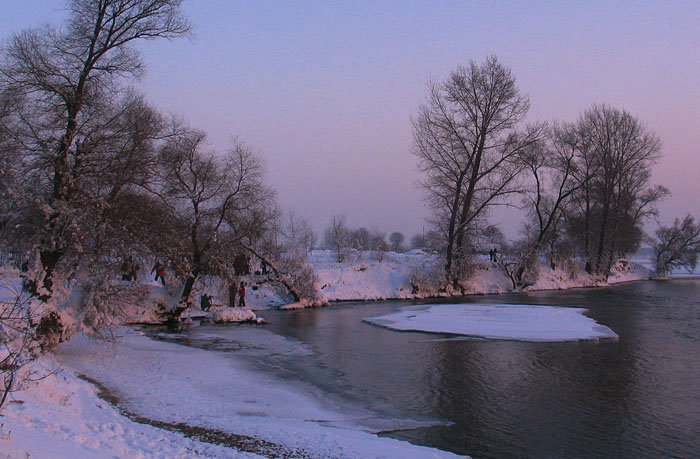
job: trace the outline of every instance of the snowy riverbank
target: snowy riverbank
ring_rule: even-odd
[[[404,253],[385,252],[379,257],[371,252],[354,252],[342,263],[335,262],[334,252],[317,250],[310,255],[310,262],[318,277],[317,285],[322,299],[326,301],[366,301],[396,299],[417,299],[431,297],[449,296],[448,292],[437,292],[430,284],[436,279],[442,260],[440,256],[415,250]],[[641,263],[622,261],[615,265],[610,276],[606,281],[587,274],[580,263],[574,263],[553,270],[541,264],[539,279],[526,290],[550,290],[601,286],[624,282],[649,279],[651,271]],[[513,291],[512,283],[503,269],[496,264],[489,261],[487,256],[476,259],[476,270],[466,290],[466,294],[495,294]]]
[[[351,252],[343,262],[337,262],[334,252],[327,250],[315,250],[310,253],[309,262],[317,276],[317,287],[321,303],[349,301],[405,300],[452,296],[450,292],[438,291],[436,287],[443,259],[438,255],[412,250],[405,253],[385,252]],[[212,296],[216,305],[209,313],[204,313],[196,306],[183,314],[183,318],[193,317],[209,317],[212,321],[227,322],[255,322],[260,318],[253,312],[274,308],[294,309],[303,306],[290,304],[293,300],[277,285],[271,285],[264,276],[249,275],[244,278],[248,286],[246,300],[247,308],[226,308],[228,286],[216,279],[203,279],[194,297],[196,303],[200,295],[206,293]],[[649,279],[652,271],[639,260],[618,262],[607,281],[585,273],[582,263],[572,263],[554,270],[541,264],[539,279],[526,290],[550,290],[602,286],[623,282]],[[136,299],[120,307],[126,323],[155,323],[160,319],[152,305],[160,304],[165,308],[172,308],[179,297],[176,291],[168,291],[148,277],[141,277],[129,299]],[[466,294],[499,294],[513,291],[512,283],[502,268],[484,256],[476,259],[475,271],[466,288]]]
[[[354,408],[336,405],[290,384],[283,384],[271,377],[251,370],[242,361],[228,355],[152,340],[131,329],[119,328],[114,342],[95,341],[79,336],[60,346],[56,355],[42,358],[40,372],[61,365],[62,371],[29,385],[4,408],[0,422],[0,457],[74,458],[93,457],[401,457],[409,458],[454,457],[449,453],[374,435],[373,430],[364,426],[370,413]],[[128,416],[123,415],[97,396],[99,388],[81,379],[77,375],[99,382],[102,389]],[[374,420],[377,424],[400,426],[401,420]]]

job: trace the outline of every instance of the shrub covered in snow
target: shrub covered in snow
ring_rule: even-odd
[[[446,280],[445,273],[441,258],[428,263],[422,266],[413,268],[410,273],[409,277],[409,281],[413,295],[436,296],[444,288]]]

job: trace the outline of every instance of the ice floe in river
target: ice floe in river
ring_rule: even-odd
[[[607,326],[599,324],[593,319],[585,316],[586,309],[568,307],[501,304],[439,304],[404,307],[398,312],[381,316],[363,319],[367,322],[396,330],[450,334],[489,339],[546,342],[609,339],[617,339],[618,335]]]

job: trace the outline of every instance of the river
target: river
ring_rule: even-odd
[[[479,458],[544,457],[696,457],[700,456],[700,280],[678,280],[638,282],[603,288],[466,297],[452,302],[532,304],[580,307],[588,309],[587,315],[615,330],[619,340],[541,343],[468,339],[436,334],[392,331],[363,322],[363,318],[387,314],[411,302],[341,303],[327,308],[286,312],[274,310],[261,312],[269,323],[263,327],[232,325],[202,325],[185,333],[194,339],[178,341],[247,357],[261,369],[288,380],[309,384],[332,397],[345,399],[387,416],[436,421],[430,427],[384,432],[380,434]],[[249,337],[236,344],[235,336],[246,334],[268,342],[265,346],[251,346]],[[304,352],[283,350],[284,345],[271,343],[271,336],[296,345]],[[216,339],[218,333],[227,339]]]

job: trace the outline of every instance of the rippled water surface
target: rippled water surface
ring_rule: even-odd
[[[338,304],[328,308],[290,312],[263,311],[268,323],[265,327],[208,326],[195,328],[185,334],[193,339],[188,343],[250,357],[256,363],[286,379],[308,383],[333,396],[362,403],[366,407],[389,416],[440,421],[438,425],[382,434],[476,457],[700,457],[700,280],[678,280],[674,281],[632,283],[609,288],[471,297],[466,302],[561,305],[588,308],[590,317],[612,328],[620,337],[618,341],[550,343],[449,339],[442,335],[394,331],[364,323],[361,319],[391,312],[408,303],[395,302]]]

